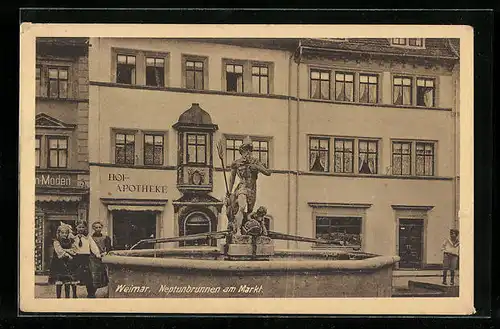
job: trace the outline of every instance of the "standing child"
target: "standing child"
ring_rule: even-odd
[[[76,252],[74,249],[74,236],[71,231],[71,226],[61,222],[61,225],[57,228],[56,237],[53,243],[54,249],[51,263],[50,272],[48,280],[49,284],[55,284],[56,288],[56,297],[61,299],[62,287],[64,284],[65,292],[65,298],[70,298],[70,286],[73,294],[73,298],[77,298],[76,291],[76,284],[77,284],[74,271],[74,262],[73,262]]]
[[[102,260],[91,256],[91,267],[94,279],[94,286],[96,289],[108,286],[108,277],[106,267],[102,262]],[[103,224],[97,221],[92,224],[92,228],[94,231],[92,238],[95,242],[99,249],[101,257],[103,256],[111,250],[111,240],[109,236],[102,234]]]
[[[74,244],[76,253],[74,257],[76,270],[76,274],[81,284],[85,285],[87,290],[87,298],[95,298],[96,289],[94,285],[94,277],[90,263],[91,262],[90,257],[95,257],[99,259],[101,258],[101,253],[98,247],[92,238],[88,236],[87,221],[78,221],[76,228],[76,235]]]
[[[458,268],[459,254],[459,231],[455,229],[450,229],[450,237],[446,239],[443,243],[442,247],[443,255],[443,284],[446,285],[447,283],[447,271],[450,270],[450,284],[453,285],[455,284],[455,272]]]

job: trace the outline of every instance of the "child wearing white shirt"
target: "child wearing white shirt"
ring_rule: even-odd
[[[447,286],[447,271],[450,270],[450,284],[453,285],[455,284],[455,272],[458,268],[459,252],[459,241],[458,234],[459,236],[459,231],[455,229],[450,229],[450,237],[445,240],[442,245],[443,257],[443,278],[442,283]]]

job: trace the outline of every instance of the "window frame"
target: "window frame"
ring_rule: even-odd
[[[337,102],[355,103],[356,101],[356,96],[355,98],[356,90],[356,72],[350,71],[340,70],[336,70],[333,72],[334,92],[334,100]],[[342,83],[344,86],[344,99],[346,96],[345,89],[345,85],[348,83],[352,85],[352,100],[338,99],[337,98],[337,83]],[[347,82],[346,80],[346,76],[348,75],[352,76],[352,82]],[[343,75],[343,80],[337,80],[337,75]]]
[[[334,152],[333,156],[334,160],[333,172],[335,173],[344,174],[353,174],[355,173],[354,169],[355,167],[355,163],[354,165],[356,155],[355,148],[356,141],[354,138],[344,137],[333,137]],[[342,158],[342,167],[341,171],[336,171],[335,165],[336,161],[336,156],[338,152],[337,150],[336,145],[337,141],[339,141],[343,142],[342,152],[339,152],[343,155]],[[345,168],[345,154],[349,154],[350,153],[351,155],[351,167],[352,165],[351,171],[346,171]],[[345,142],[351,142],[352,144],[352,150],[351,152],[346,151]]]
[[[51,99],[68,99],[70,90],[69,92],[70,87],[69,80],[70,69],[66,66],[48,65],[47,68],[47,97]],[[51,95],[51,81],[56,81],[57,89],[57,95],[56,97],[52,96]],[[61,81],[65,81],[66,83],[66,96],[62,97],[61,94]],[[51,78],[50,75],[50,71],[52,70],[56,70],[57,72],[57,78]],[[66,78],[60,78],[60,71],[65,71],[66,73]]]
[[[190,165],[196,165],[205,166],[209,163],[208,154],[209,141],[209,137],[206,133],[200,132],[187,132],[185,136],[185,164]],[[204,162],[198,162],[198,146],[203,146],[205,150],[204,155]],[[195,146],[195,161],[191,161],[189,158],[189,146]],[[190,144],[189,140],[189,136],[195,136],[195,144]],[[198,136],[203,136],[204,140],[204,144],[198,144]]]
[[[266,95],[270,95],[271,93],[271,70],[272,64],[262,62],[260,63],[256,62],[252,62],[251,64],[250,62],[251,88],[251,92],[255,94]],[[253,77],[258,77],[259,81],[259,89],[257,92],[254,88],[253,83]],[[266,83],[267,81],[266,89],[267,87],[267,92],[265,93],[261,91],[262,87],[262,77],[266,77]],[[259,74],[254,74],[253,70],[254,68],[258,68],[259,70]],[[267,70],[267,74],[262,74],[261,71],[264,68],[268,69]]]
[[[379,104],[380,102],[380,74],[376,73],[360,72],[358,74],[358,79],[357,83],[358,87],[358,103],[365,104]],[[361,101],[361,86],[362,84],[367,86],[366,87],[368,92],[368,100],[367,102]],[[375,85],[375,102],[370,102],[370,85]],[[376,83],[374,84],[369,82],[370,77],[375,77],[376,79]],[[365,82],[361,82],[361,77],[366,77],[368,78],[366,84]]]
[[[46,137],[47,151],[47,168],[54,169],[61,169],[68,168],[70,167],[69,150],[70,144],[69,146],[70,140],[71,139],[67,136],[61,135],[47,135]],[[51,163],[51,154],[50,154],[52,150],[56,150],[57,152],[57,166],[52,166]],[[66,158],[66,164],[65,166],[61,166],[59,165],[60,155],[61,150],[64,151]],[[66,142],[66,148],[64,149],[59,148],[59,141],[61,140],[65,140]],[[57,140],[57,148],[55,149],[51,148],[50,145],[51,140]]]
[[[35,84],[36,82],[35,89],[35,97],[41,97],[42,95],[42,70],[43,66],[38,64],[36,64],[35,73]]]
[[[425,141],[415,141],[415,175],[418,176],[426,176],[431,177],[435,176],[436,166],[436,144],[435,142]],[[431,168],[431,172],[430,174],[426,174],[426,158],[429,158],[427,157],[431,157],[432,164]],[[423,173],[419,173],[418,170],[418,163],[417,161],[419,156],[423,156]],[[425,155],[425,150],[428,145],[432,146],[432,153],[430,156],[426,154]],[[424,154],[420,155],[417,151],[419,151],[417,149],[419,145],[423,145],[424,147]]]
[[[426,140],[404,139],[395,138],[390,140],[391,146],[391,175],[401,177],[399,176],[407,177],[411,176],[418,177],[438,177],[438,172],[437,159],[438,141],[434,140]],[[410,174],[394,174],[393,148],[394,143],[409,143],[411,147],[410,154]],[[433,150],[432,159],[433,157],[432,175],[427,175],[417,174],[417,152],[416,148],[417,144],[433,144]]]
[[[137,85],[138,67],[138,56],[137,52],[126,51],[119,50],[115,50],[115,82],[119,84],[130,85]],[[135,72],[132,80],[132,76],[130,84],[125,82],[119,82],[118,79],[119,75],[118,74],[118,69],[120,65],[131,65],[132,64],[128,64],[128,59],[130,57],[134,57],[134,63],[133,65]],[[127,63],[120,63],[118,59],[121,55],[126,57],[126,61]]]
[[[356,174],[363,175],[377,175],[379,174],[380,160],[380,140],[376,139],[362,138],[356,138],[356,150],[355,154],[357,162],[356,163]],[[364,173],[360,172],[360,161],[361,153],[362,153],[366,154],[367,158],[368,158],[370,154],[375,154],[375,165],[374,172],[372,173]],[[367,151],[365,152],[361,152],[360,147],[361,142],[366,142],[367,144]],[[369,149],[369,143],[375,143],[376,152],[370,152]]]
[[[229,140],[233,141],[233,148],[229,149],[235,154],[239,154],[239,147],[236,147],[234,141],[243,141],[246,136],[249,136],[252,142],[263,142],[267,143],[267,164],[266,169],[272,169],[272,153],[273,155],[272,137],[262,136],[246,135],[228,134],[224,134],[224,156],[226,169],[230,167],[232,162],[240,157],[236,158],[231,161],[228,156],[228,152],[227,141]],[[266,165],[266,163],[262,164]],[[260,155],[259,160],[260,162]]]
[[[182,87],[186,89],[193,90],[209,90],[209,73],[208,75],[209,70],[208,63],[209,65],[208,57],[204,56],[183,54],[181,56],[182,63],[181,68],[182,66]],[[192,88],[187,86],[187,73],[188,71],[187,62],[202,62],[202,89]],[[194,86],[196,86],[196,81]]]
[[[425,44],[426,38],[390,38],[390,45],[396,47],[406,48],[421,49],[425,48]],[[410,44],[411,40],[420,40],[420,45],[418,45],[416,41],[414,45]],[[400,43],[402,39],[404,43]]]
[[[40,135],[36,135],[35,138],[35,164],[35,168],[41,168],[42,162],[42,136]],[[37,145],[37,140],[38,142],[38,148]],[[37,162],[39,163],[37,164],[36,164]],[[37,152],[38,150],[38,154]],[[38,161],[36,161],[37,159]]]
[[[245,64],[241,62],[235,61],[227,61],[223,64],[223,68],[225,71],[224,77],[225,85],[224,91],[234,93],[244,93],[246,84],[245,81],[245,72],[246,74]],[[238,91],[238,81],[236,86],[236,90],[229,90],[228,85],[228,73],[236,73],[234,72],[236,68],[237,67],[241,67],[241,91]],[[228,66],[232,66],[233,68],[233,72],[228,72]]]
[[[167,70],[167,66],[168,56],[163,56],[159,54],[157,54],[145,52],[144,55],[144,80],[145,86],[152,87],[162,88],[166,87],[167,83],[166,84]],[[163,76],[163,83],[160,85],[152,84],[148,84],[148,67],[158,68],[160,66],[156,66],[156,61],[158,60],[162,60],[163,62],[163,66],[161,66],[162,70],[161,69]],[[148,65],[148,59],[153,59],[155,65],[151,66],[152,65]],[[137,77],[137,72],[136,75]]]
[[[312,135],[308,137],[308,171],[310,172],[314,172],[329,173],[331,170],[331,139],[330,137],[322,136]],[[321,171],[313,170],[312,169],[311,162],[313,149],[312,148],[312,141],[313,139],[318,141],[318,149],[313,151],[320,152],[326,152],[327,154],[327,163],[326,170]],[[326,151],[322,150],[319,149],[321,143],[319,142],[322,140],[327,141],[327,149]]]
[[[336,73],[330,69],[315,67],[310,67],[309,70],[309,97],[310,99],[327,101],[328,100],[332,100],[332,74]],[[324,81],[328,81],[328,97],[326,98],[322,98],[321,87],[321,82]],[[312,90],[313,81],[318,81],[319,83],[319,97],[313,97]],[[326,80],[321,79],[321,73],[327,73],[328,75],[328,79]],[[312,73],[319,73],[319,79],[313,79],[312,77]]]
[[[392,74],[392,95],[391,104],[395,106],[413,106],[414,102],[414,77],[409,75],[398,74],[394,74],[393,76]],[[410,92],[410,100],[408,104],[404,104],[404,87],[408,88],[408,85],[404,85],[404,80],[409,78],[410,82],[410,86],[409,84]],[[396,93],[395,92],[395,87],[397,86],[401,87],[402,99],[402,103],[400,104],[396,104],[394,98]],[[395,79],[401,79],[401,84],[397,85],[395,83]]]
[[[417,75],[415,78],[415,105],[420,107],[429,108],[434,108],[436,107],[436,103],[437,83],[437,78],[433,77]],[[433,88],[432,105],[430,106],[422,105],[418,104],[419,100],[419,96],[418,92],[420,87],[418,85],[419,80],[423,80],[424,84],[429,81],[432,81],[433,85],[432,90]]]
[[[142,133],[142,146],[143,144],[142,151],[143,159],[142,161],[144,166],[164,166],[165,162],[165,145],[166,141],[165,134],[162,132],[152,132],[146,131]],[[153,151],[153,163],[146,163],[146,137],[148,136],[152,136],[153,138],[153,145],[152,143]],[[156,137],[162,138],[161,139],[161,158],[160,156],[161,163],[155,163],[155,150],[156,146],[155,143]]]
[[[137,146],[137,139],[138,131],[129,130],[121,129],[112,129],[113,143],[113,163],[119,165],[129,166],[133,166],[137,165],[137,151],[138,153]],[[124,149],[124,162],[117,162],[117,154],[118,150],[117,145],[117,134],[121,134],[125,136],[123,145]],[[126,150],[127,141],[126,136],[129,135],[134,136],[133,148],[133,159],[132,163],[127,163]]]

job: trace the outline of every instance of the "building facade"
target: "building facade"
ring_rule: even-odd
[[[87,219],[89,207],[88,129],[88,38],[37,38],[36,51],[36,112],[35,129],[36,133],[35,146],[36,172],[35,193],[36,197],[35,208],[35,271],[40,274],[48,272],[53,251],[53,241],[60,221],[73,225],[77,219]]]
[[[267,206],[269,228],[274,231],[310,237],[341,240],[346,247],[384,255],[401,255],[399,267],[420,269],[441,263],[440,244],[450,228],[457,225],[457,124],[458,54],[449,39],[290,39],[274,40],[90,38],[89,59],[89,101],[90,221],[103,220],[116,248],[127,248],[142,238],[175,236],[224,229],[227,225],[222,203],[226,192],[223,167],[215,145],[222,142],[225,171],[229,175],[228,165],[239,157],[238,148],[247,135],[253,140],[253,152],[272,172],[272,176],[259,178],[256,206]],[[276,241],[276,248],[325,248],[307,243]],[[215,241],[199,241],[198,244],[215,244]]]

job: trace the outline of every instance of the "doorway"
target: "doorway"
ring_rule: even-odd
[[[423,219],[399,219],[399,255],[400,257],[399,268],[410,269],[418,269],[422,268],[423,259],[424,223]]]
[[[113,236],[113,249],[118,250],[126,250],[131,248],[134,244],[143,239],[156,238],[156,231],[157,227],[156,222],[156,213],[148,211],[113,211],[113,218],[112,228]],[[135,249],[150,249],[154,248],[154,244],[144,244],[140,245]]]

